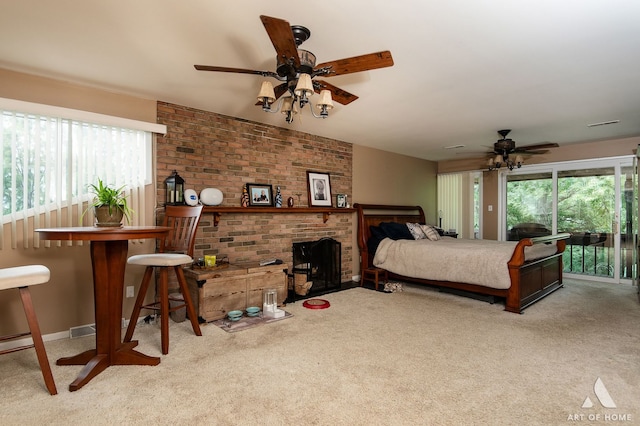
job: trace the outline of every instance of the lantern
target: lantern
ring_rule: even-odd
[[[174,170],[171,176],[165,179],[166,194],[165,205],[185,205],[184,196],[184,180],[178,174],[176,170]]]

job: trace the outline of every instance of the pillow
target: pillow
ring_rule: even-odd
[[[421,229],[425,234],[428,239],[432,241],[436,241],[441,239],[440,235],[437,230],[433,227],[429,225],[421,225]]]
[[[416,240],[423,239],[427,238],[426,234],[425,234],[420,225],[421,224],[415,223],[407,223],[406,225],[409,230],[414,238]]]
[[[401,223],[393,222],[383,222],[379,224],[380,229],[385,232],[386,236],[394,240],[401,240],[403,239],[414,240],[413,236],[406,225]]]
[[[375,254],[376,250],[377,250],[378,246],[383,239],[387,237],[386,233],[378,226],[370,226],[370,231],[371,235],[367,241],[367,247],[370,254]]]

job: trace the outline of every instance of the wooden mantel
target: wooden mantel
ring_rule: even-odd
[[[279,208],[273,207],[236,207],[214,206],[204,206],[203,213],[213,213],[214,221],[214,226],[218,226],[220,218],[223,213],[258,214],[264,213],[275,214],[310,214],[323,213],[323,223],[326,223],[330,215],[336,213],[353,213],[357,210],[353,208],[338,208],[316,207],[283,207]]]

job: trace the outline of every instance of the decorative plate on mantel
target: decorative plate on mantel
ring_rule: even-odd
[[[223,200],[223,193],[219,189],[215,188],[206,188],[201,191],[200,196],[200,201],[205,205],[213,206],[220,205]]]

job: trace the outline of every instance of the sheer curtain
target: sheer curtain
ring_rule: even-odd
[[[40,246],[39,238],[34,238],[34,229],[45,227],[79,226],[82,214],[92,196],[88,192],[88,185],[100,178],[106,183],[117,187],[125,186],[131,207],[135,212],[130,225],[144,225],[145,211],[145,186],[152,183],[152,130],[167,131],[163,126],[141,129],[146,123],[136,127],[136,122],[113,117],[115,124],[106,124],[109,117],[95,114],[49,107],[53,113],[65,113],[59,115],[35,113],[29,110],[43,109],[36,104],[23,105],[23,110],[9,109],[0,101],[0,116],[3,132],[3,160],[0,165],[0,191],[3,195],[3,225],[0,229],[0,249],[4,243],[7,224],[11,237],[11,248],[29,248],[32,241],[35,248]],[[85,226],[94,223],[91,208],[82,220]],[[69,118],[74,115],[79,115],[86,119],[95,118],[94,122]],[[119,120],[132,127],[123,127]],[[50,242],[41,243],[49,246]]]
[[[439,226],[446,230],[455,229],[460,233],[462,229],[462,205],[463,201],[462,192],[463,174],[459,173],[454,173],[450,174],[442,174],[437,176],[437,199]]]
[[[445,230],[455,229],[461,238],[474,238],[474,212],[475,200],[474,184],[475,172],[443,174],[437,175],[437,195],[438,217],[441,221],[441,227]]]

